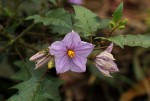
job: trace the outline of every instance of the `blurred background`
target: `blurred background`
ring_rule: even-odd
[[[49,70],[54,72],[53,75],[59,77],[64,80],[64,84],[60,88],[60,93],[62,97],[62,101],[150,101],[150,48],[130,47],[126,47],[122,49],[119,47],[114,47],[112,54],[114,55],[117,64],[120,72],[112,74],[113,78],[106,77],[101,74],[93,65],[88,65],[86,73],[80,73],[82,74],[69,72],[59,75],[55,75],[55,69]],[[32,25],[33,21],[29,21],[23,20],[28,16],[36,14],[43,14],[48,10],[56,8],[52,2],[50,2],[54,0],[0,0],[0,101],[4,101],[18,91],[16,90],[11,90],[10,87],[11,87],[21,82],[22,81],[15,80],[11,77],[19,70],[14,64],[15,61],[29,59],[29,57],[36,53],[37,51],[48,47],[59,35],[55,33],[52,33],[48,26],[46,26],[39,24]],[[101,19],[110,19],[112,16],[112,14],[121,1],[124,1],[123,18],[128,19],[128,23],[124,31],[116,31],[113,35],[124,34],[150,34],[150,0],[84,0],[81,5],[89,9],[98,15]],[[59,2],[58,3],[57,7],[63,7],[67,10],[73,12],[71,7],[71,3],[66,0],[55,0]],[[20,34],[24,34],[21,36],[14,42],[7,44],[11,39],[12,37],[15,38]],[[100,29],[97,33],[103,33],[108,29],[106,28],[104,29]],[[59,37],[63,37],[63,35]]]

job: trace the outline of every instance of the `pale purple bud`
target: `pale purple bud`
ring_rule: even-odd
[[[50,55],[49,50],[50,49],[48,49],[40,51],[34,55],[28,60],[33,61],[37,64],[36,65],[35,69],[36,69],[44,65],[50,61],[53,57]]]
[[[37,61],[35,69],[36,69],[48,63],[52,57],[50,56],[46,56],[44,57],[38,61]]]
[[[45,56],[47,54],[44,52],[39,52],[37,53],[30,58],[29,60],[32,61],[36,61]]]
[[[113,48],[113,43],[111,43],[109,47],[104,51],[108,51],[106,52],[111,53]]]
[[[113,60],[115,60],[112,54],[107,52],[108,51],[105,51],[103,52],[96,57],[107,57]]]
[[[119,70],[116,64],[113,60],[115,60],[112,54],[111,53],[113,46],[113,44],[111,44],[108,48],[97,56],[96,57],[94,63],[95,61],[95,64],[100,71],[106,76],[113,77],[109,74],[111,73],[119,71]]]
[[[113,64],[111,62],[107,61],[102,58],[98,58],[94,61],[98,64],[96,65],[103,66],[103,68],[108,70],[112,68],[110,67],[113,67]]]

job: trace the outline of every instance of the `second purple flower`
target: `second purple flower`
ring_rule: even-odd
[[[88,42],[81,41],[80,37],[77,32],[71,31],[73,32],[68,33],[62,41],[57,41],[53,43],[52,44],[49,48],[50,48],[50,52],[53,56],[54,54],[55,60],[55,64],[57,73],[63,73],[70,70],[76,72],[85,72],[86,68],[86,64],[87,58],[86,58],[92,51],[94,47],[95,46],[90,43],[86,43]]]

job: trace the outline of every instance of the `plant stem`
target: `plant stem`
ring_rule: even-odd
[[[112,29],[108,35],[110,35],[121,25],[118,24],[117,26]]]
[[[31,45],[30,45],[24,41],[23,40],[19,40],[19,44],[24,46],[36,52],[40,51],[39,50],[35,48]]]
[[[2,25],[0,25],[0,31],[2,31],[0,34],[6,38],[10,40],[11,40],[12,36],[6,32],[6,31]]]
[[[0,52],[0,53],[6,50],[6,49],[17,41],[27,33],[34,25],[35,24],[32,24],[28,27],[21,33],[14,39],[11,37],[10,43],[9,41],[7,45],[6,43],[6,46],[3,46],[5,47],[1,49]]]
[[[35,24],[32,24],[28,27],[21,33],[14,39],[13,39],[11,44],[15,43],[15,42],[26,34],[34,25]]]

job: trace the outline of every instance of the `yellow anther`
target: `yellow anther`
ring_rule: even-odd
[[[75,56],[75,52],[72,50],[68,50],[68,53],[67,53],[69,57],[73,58]]]

